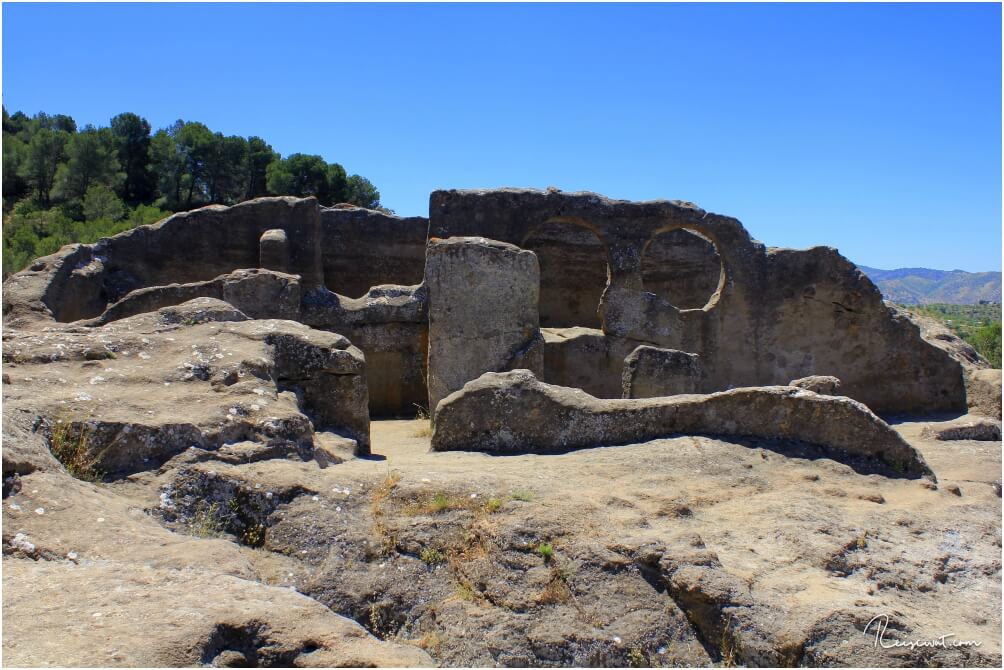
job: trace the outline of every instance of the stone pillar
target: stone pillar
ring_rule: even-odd
[[[290,273],[290,251],[288,237],[283,229],[269,229],[262,234],[259,241],[260,255],[260,268],[286,273]]]
[[[699,355],[671,349],[643,345],[638,347],[625,358],[622,381],[623,398],[645,398],[697,393],[699,389],[702,372]]]
[[[534,253],[509,244],[478,237],[453,237],[446,239],[432,238],[427,245],[425,280],[429,298],[428,390],[430,415],[434,417],[435,409],[441,399],[484,373],[526,368],[541,376],[543,370],[543,341],[539,329],[539,265]]]

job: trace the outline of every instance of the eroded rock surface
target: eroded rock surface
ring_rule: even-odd
[[[947,353],[966,368],[981,369],[989,367],[987,361],[969,344],[950,330],[944,323],[932,317],[906,310],[890,302],[886,304],[890,310],[898,316],[909,320],[917,326],[925,340]]]
[[[146,501],[128,494],[129,483],[101,486],[74,479],[61,469],[51,468],[26,474],[25,487],[4,497],[4,655],[6,664],[17,666],[189,666],[230,662],[245,666],[428,666],[432,660],[413,646],[379,642],[359,626],[277,580],[271,584],[262,579],[252,551],[210,535],[172,532],[143,510]]]
[[[940,484],[860,472],[809,447],[687,436],[551,455],[494,456],[468,452],[430,452],[415,420],[374,423],[374,448],[391,463],[358,459],[321,469],[315,462],[265,456],[250,463],[218,450],[183,454],[162,466],[103,486],[71,478],[57,465],[30,471],[4,500],[4,654],[9,664],[174,665],[245,663],[292,665],[764,665],[1000,665],[1000,500],[995,485],[1001,450],[985,442],[973,453],[918,435],[930,424],[907,424],[901,429],[939,474]],[[876,649],[871,620],[885,615],[892,621],[884,640],[934,639],[949,632],[980,647]]]
[[[1001,442],[1001,421],[984,417],[968,415],[952,421],[942,423],[935,427],[931,427],[924,435],[934,439],[947,441],[954,440],[972,440]]]
[[[479,235],[519,245],[544,227],[559,224],[581,228],[605,250],[608,278],[597,313],[604,334],[700,355],[705,378],[703,392],[750,386],[786,384],[789,380],[812,375],[832,375],[842,380],[842,394],[863,402],[878,414],[965,410],[963,367],[949,352],[928,342],[917,324],[882,301],[881,293],[857,267],[829,246],[802,250],[770,248],[755,240],[737,219],[708,212],[689,202],[660,200],[637,202],[610,199],[594,193],[509,188],[435,191],[430,198],[429,235],[442,237]],[[678,281],[688,294],[698,286],[713,291],[701,299],[661,289],[672,269],[655,263],[660,276],[653,276],[651,259],[664,255],[660,250],[668,236],[689,231],[678,252],[697,241],[714,248],[707,253],[688,254]],[[568,253],[569,265],[551,262],[542,284],[568,283],[555,275],[568,271],[583,278],[581,294],[586,305],[595,291],[584,273],[576,273],[580,256]]]
[[[366,453],[369,441],[364,356],[342,336],[311,329],[290,321],[251,320],[228,304],[207,297],[147,314],[122,319],[99,329],[75,327],[17,334],[4,340],[4,369],[11,382],[3,388],[9,402],[31,405],[44,418],[45,430],[79,458],[81,466],[106,476],[119,476],[152,467],[191,447],[209,449],[247,439],[285,445],[286,451],[309,453],[315,428],[341,430],[357,441],[360,453]]]
[[[263,269],[253,270],[238,270],[207,281],[142,288],[131,291],[109,307],[99,316],[83,323],[87,325],[99,326],[119,319],[155,311],[161,308],[181,304],[197,298],[212,298],[227,302],[251,318],[299,319],[301,292],[298,276]]]
[[[91,244],[70,245],[4,281],[4,324],[19,327],[133,314],[200,296],[227,299],[253,318],[289,318],[346,336],[375,360],[370,393],[374,415],[403,415],[429,403],[424,368],[430,345],[427,313],[416,319],[404,308],[394,320],[354,305],[380,286],[414,287],[423,281],[428,237],[477,236],[540,251],[542,262],[538,323],[571,331],[582,325],[602,332],[602,338],[567,335],[554,339],[548,381],[584,387],[596,396],[620,397],[623,358],[641,344],[696,354],[702,363],[701,392],[785,382],[814,374],[840,377],[843,392],[881,414],[964,411],[969,390],[962,371],[987,364],[949,332],[938,330],[884,302],[877,288],[834,248],[800,250],[770,248],[753,239],[737,219],[710,213],[684,201],[626,202],[590,193],[564,193],[558,190],[499,189],[433,192],[429,217],[403,218],[347,205],[321,209],[313,198],[263,198],[230,207],[212,206],[184,213]],[[591,375],[578,375],[563,359],[579,350],[590,357]],[[540,338],[513,355],[536,370]],[[403,379],[400,393],[390,381]],[[492,363],[487,369],[513,369]]]
[[[608,336],[598,329],[579,327],[566,328],[541,328],[545,343],[543,380],[555,385],[579,388],[598,398],[622,398],[622,381],[625,358],[639,345],[637,341]]]

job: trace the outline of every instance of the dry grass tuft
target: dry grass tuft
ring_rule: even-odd
[[[572,599],[572,594],[567,584],[564,580],[557,578],[552,578],[536,598],[537,603],[542,605],[559,604],[569,603]]]
[[[738,642],[734,636],[731,627],[732,618],[729,614],[722,622],[722,633],[719,646],[719,651],[721,658],[722,667],[736,667],[740,651]]]
[[[417,408],[416,416],[414,421],[416,426],[412,433],[413,437],[426,438],[431,437],[433,431],[431,419],[428,411],[423,407],[419,405],[415,405]]]
[[[412,434],[413,437],[422,438],[431,438],[433,430],[431,424],[428,420],[416,419],[415,422],[416,426]]]
[[[481,502],[476,498],[470,498],[469,496],[457,495],[444,492],[438,492],[431,494],[426,494],[406,506],[403,511],[409,516],[438,514],[456,510],[467,510],[474,511],[481,507]]]
[[[188,529],[191,534],[197,537],[204,538],[217,538],[223,536],[223,526],[218,517],[219,505],[218,501],[206,506],[205,501],[200,501],[191,519],[187,524]]]
[[[70,475],[78,479],[95,483],[101,482],[104,474],[96,468],[97,461],[91,453],[90,437],[91,433],[87,425],[73,422],[60,420],[53,426],[49,438],[49,444],[50,450],[54,457],[62,463]]]
[[[385,522],[384,513],[384,505],[391,495],[401,479],[401,475],[396,472],[389,472],[384,480],[376,487],[371,495],[371,511],[373,518],[374,545],[380,555],[385,555],[390,553],[396,545],[396,540],[390,533]]]
[[[424,650],[434,654],[438,653],[442,647],[443,641],[438,632],[434,631],[422,635],[424,636],[413,642],[414,645]]]

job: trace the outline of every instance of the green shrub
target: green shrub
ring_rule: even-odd
[[[493,514],[501,509],[505,502],[503,499],[496,497],[492,497],[487,499],[484,505],[485,510],[489,513]]]
[[[34,259],[54,253],[65,245],[73,243],[92,243],[138,226],[153,223],[171,214],[149,205],[141,205],[131,210],[118,209],[110,198],[115,198],[114,193],[103,193],[101,197],[96,196],[89,214],[101,214],[88,221],[76,221],[66,213],[73,210],[71,202],[48,210],[41,210],[29,201],[19,202],[3,222],[3,274],[4,278],[27,267]],[[107,196],[103,203],[100,198]]]
[[[422,548],[420,555],[421,560],[429,566],[439,564],[445,561],[444,555],[436,549],[431,547]]]
[[[972,333],[968,339],[970,343],[994,368],[1001,368],[1002,362],[1002,325],[1000,321],[984,325],[979,327]]]

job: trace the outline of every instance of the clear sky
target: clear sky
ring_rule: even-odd
[[[3,4],[3,102],[9,111],[67,113],[80,124],[106,125],[117,112],[136,111],[158,129],[179,118],[204,122],[216,132],[263,136],[282,154],[316,153],[374,181],[386,205],[403,215],[427,214],[428,194],[436,188],[523,186],[589,190],[624,199],[680,198],[740,219],[755,237],[773,246],[833,245],[857,263],[882,268],[913,266],[976,271],[1001,269],[1001,7],[995,4],[897,5],[127,5]]]

